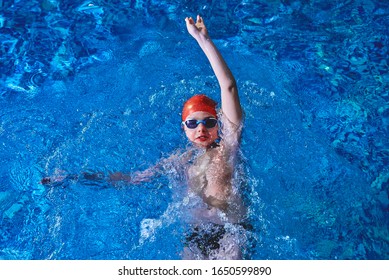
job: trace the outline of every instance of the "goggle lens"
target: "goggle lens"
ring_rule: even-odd
[[[189,119],[191,120],[187,120],[183,123],[190,129],[195,129],[201,122],[207,129],[215,127],[217,123],[217,119],[213,118],[206,118],[208,119],[201,120]]]

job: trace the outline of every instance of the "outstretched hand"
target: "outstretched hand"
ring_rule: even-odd
[[[39,183],[43,185],[50,185],[54,183],[59,183],[63,181],[69,177],[68,173],[67,175],[64,170],[56,169],[53,175],[42,178],[40,182]],[[74,176],[70,176],[71,177],[75,177]]]
[[[197,39],[200,35],[204,35],[204,36],[208,37],[208,33],[207,29],[205,25],[202,17],[198,15],[195,23],[192,17],[186,17],[185,19],[188,32],[195,38]]]

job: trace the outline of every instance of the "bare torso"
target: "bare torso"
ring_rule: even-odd
[[[198,156],[188,170],[188,181],[189,193],[197,196],[201,198],[203,202],[203,207],[195,209],[194,214],[194,219],[222,224],[227,223],[237,223],[242,220],[245,213],[239,194],[236,190],[233,180],[233,171],[234,157],[236,153],[236,149],[232,149],[230,143],[222,140],[219,146],[207,149],[204,153]],[[235,135],[240,131],[233,130]],[[228,136],[225,141],[229,141]]]

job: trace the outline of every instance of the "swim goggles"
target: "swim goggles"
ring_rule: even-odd
[[[195,129],[200,123],[204,125],[207,128],[212,128],[216,126],[217,122],[218,122],[216,118],[207,118],[203,120],[190,119],[183,122],[182,123],[186,125],[187,128],[191,129]]]

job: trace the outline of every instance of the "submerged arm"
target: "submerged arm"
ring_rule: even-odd
[[[109,176],[109,181],[112,183],[122,182],[130,184],[139,184],[145,182],[149,182],[158,175],[160,170],[156,167],[159,165],[152,167],[147,169],[143,171],[137,171],[131,174],[119,172],[111,173]]]
[[[79,175],[70,174],[54,175],[42,178],[40,183],[44,185],[49,185],[63,182],[67,180],[72,180],[88,182],[100,182],[107,181],[113,184],[121,182],[128,184],[139,184],[143,182],[148,182],[152,180],[158,173],[158,169],[153,167],[142,171],[137,171],[132,174],[128,173],[118,172],[109,173],[107,177],[103,172],[83,172]]]
[[[114,185],[118,183],[133,184],[138,184],[151,181],[155,178],[163,174],[165,170],[169,169],[179,158],[176,153],[167,158],[161,159],[158,163],[151,167],[142,171],[137,171],[132,173],[116,172],[111,172],[107,175],[103,172],[82,172],[79,175],[69,174],[62,170],[57,170],[54,175],[48,176],[41,179],[40,183],[44,185],[49,185],[62,182],[68,180],[74,180],[84,182],[102,182],[107,181]]]
[[[179,167],[182,162],[183,155],[179,156],[176,152],[167,158],[163,158],[154,165],[142,171],[137,171],[130,174],[128,173],[123,173],[119,172],[111,173],[109,180],[114,183],[119,181],[128,183],[129,184],[138,184],[151,181],[156,178],[164,174],[169,170],[173,170],[178,162]]]
[[[208,34],[207,29],[201,16],[197,16],[196,24],[192,18],[186,18],[185,20],[188,31],[196,40],[208,59],[219,83],[221,89],[222,111],[232,123],[239,125],[242,118],[242,111],[239,99],[236,81],[231,71],[220,53]]]

